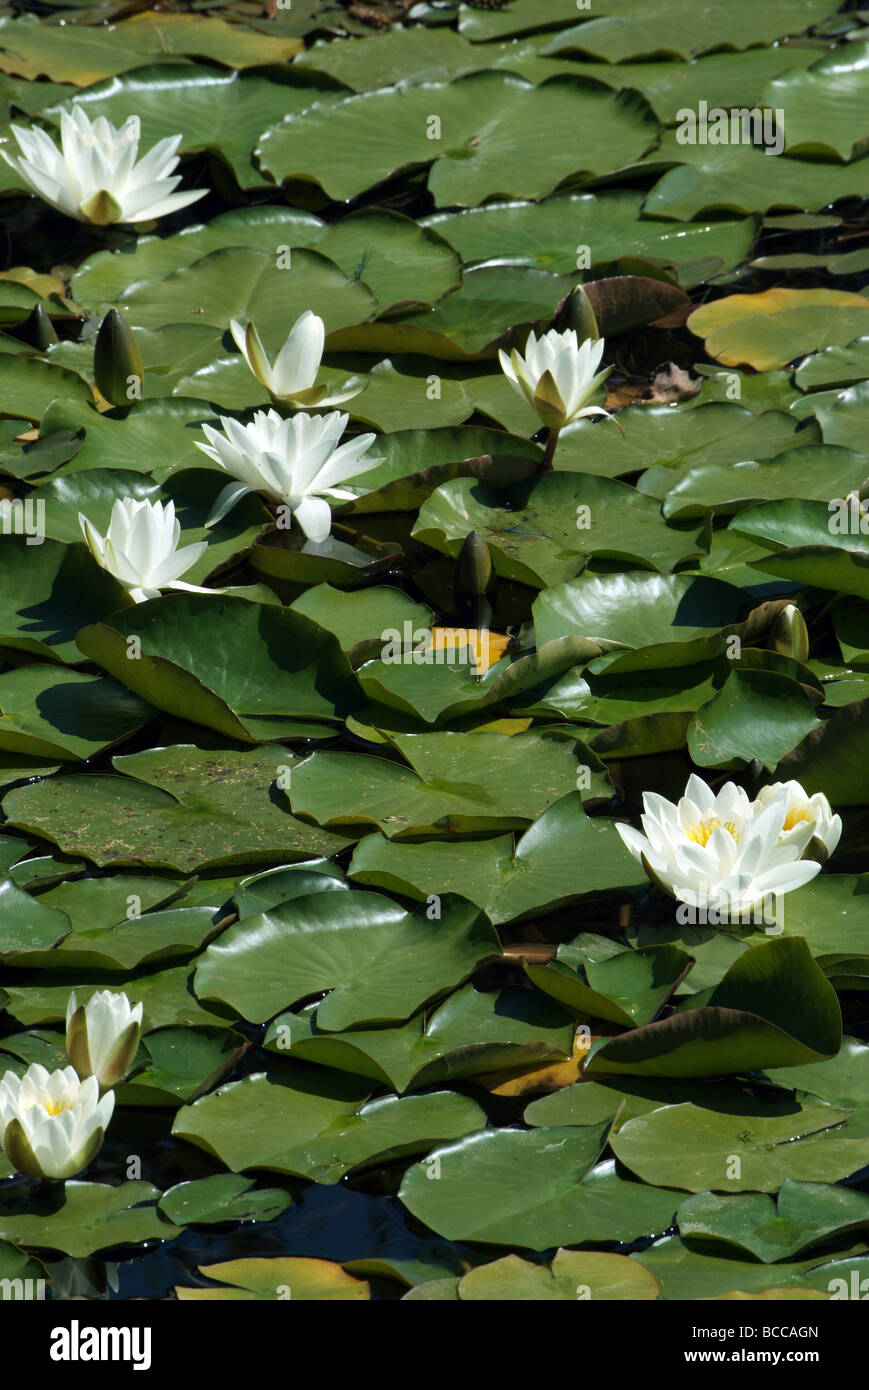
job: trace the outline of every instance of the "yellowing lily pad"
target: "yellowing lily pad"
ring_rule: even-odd
[[[805,353],[835,345],[843,346],[869,330],[869,298],[845,291],[775,288],[758,294],[738,294],[703,305],[688,318],[687,327],[704,340],[707,352],[726,365],[749,365],[762,372],[779,368]]]

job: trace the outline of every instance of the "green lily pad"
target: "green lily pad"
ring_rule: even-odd
[[[819,1255],[781,1265],[767,1265],[754,1261],[742,1261],[730,1255],[724,1257],[698,1252],[673,1235],[646,1251],[631,1256],[659,1279],[664,1300],[692,1300],[722,1297],[732,1291],[741,1291],[744,1296],[762,1296],[764,1290],[775,1290],[773,1297],[792,1296],[811,1289],[822,1290],[826,1298],[833,1291],[833,1278],[845,1278],[846,1287],[853,1269],[859,1279],[869,1274],[869,1259],[862,1257],[819,1263]]]
[[[20,967],[59,970],[108,971],[129,971],[140,965],[191,957],[215,932],[215,914],[210,907],[192,906],[153,912],[112,927],[73,931],[53,949],[40,951],[28,950],[10,959],[8,963]],[[91,880],[95,883],[105,883],[109,880]]]
[[[331,334],[326,346],[336,352],[416,355],[465,363],[495,357],[498,345],[524,344],[527,334],[525,326],[548,324],[560,302],[574,289],[575,277],[559,275],[536,268],[499,261],[478,265],[465,271],[462,286],[444,296],[433,309],[413,309],[397,317],[344,329]]]
[[[360,93],[392,85],[399,73],[404,84],[421,81],[443,80],[481,69],[481,55],[467,40],[445,25],[434,28],[429,25],[397,26],[382,31],[374,45],[335,43],[319,39],[295,60],[294,67],[327,74]],[[487,67],[502,67],[535,81],[538,70],[543,78],[554,72],[572,69],[572,65],[554,60],[546,61],[536,58],[537,45],[533,41],[518,48],[516,44],[487,45],[484,54]]]
[[[666,172],[649,194],[644,207],[647,216],[689,220],[723,210],[730,215],[777,210],[814,212],[842,199],[857,197],[866,178],[860,160],[846,166],[779,155],[770,159],[760,147],[752,145],[681,145],[666,135],[658,149],[649,157],[649,163],[663,161],[681,165]]]
[[[779,1191],[777,1201],[765,1194],[732,1195],[704,1193],[688,1198],[679,1208],[678,1223],[682,1237],[723,1242],[747,1251],[767,1264],[798,1254],[806,1248],[832,1237],[857,1232],[869,1224],[869,1194],[828,1183],[786,1181]]]
[[[768,411],[758,416],[740,404],[716,401],[683,409],[655,405],[620,413],[621,432],[603,422],[580,420],[566,430],[564,438],[570,441],[570,458],[562,462],[556,449],[556,465],[583,472],[582,452],[595,456],[594,471],[612,476],[647,470],[656,483],[666,481],[662,496],[680,481],[682,476],[697,465],[728,465],[744,461],[771,458],[791,448],[817,443],[819,436],[813,433],[796,437],[797,422],[783,411]],[[649,491],[644,477],[640,491]]]
[[[192,972],[187,965],[163,970],[150,975],[140,975],[128,980],[90,982],[75,978],[75,989],[78,1002],[84,1005],[94,992],[108,988],[117,992],[126,992],[133,1003],[143,1001],[143,1028],[144,1032],[176,1026],[186,1028],[200,1025],[229,1028],[231,1024],[198,1004],[191,988]],[[26,1027],[64,1021],[70,989],[69,977],[58,985],[52,976],[50,983],[20,987],[10,983],[6,990],[9,1013]]]
[[[836,806],[864,805],[867,799],[866,786],[862,776],[869,740],[869,700],[860,700],[836,711],[822,726],[807,736],[803,743],[783,758],[777,770],[777,775],[786,779],[799,778],[810,793],[823,790]]]
[[[368,834],[358,842],[348,873],[356,880],[419,899],[449,889],[479,904],[496,924],[555,909],[578,899],[636,890],[636,868],[609,820],[585,815],[581,793],[572,791],[545,810],[514,846],[509,836],[481,841],[431,841],[420,845]]]
[[[628,1027],[650,1023],[680,983],[692,964],[691,957],[684,951],[669,945],[624,951],[601,960],[590,959],[573,945],[561,945],[551,963],[542,967],[525,963],[526,973],[536,986],[566,1006],[583,1015],[590,1015]]]
[[[433,1151],[426,1160],[407,1169],[398,1196],[414,1216],[448,1239],[469,1239],[494,1244],[508,1244],[536,1250],[583,1241],[583,1203],[578,1191],[582,1179],[591,1171],[607,1139],[609,1123],[584,1127],[555,1127],[524,1131],[504,1129],[484,1130]],[[492,1200],[493,1192],[499,1194],[496,1204]]]
[[[141,117],[143,137],[139,153],[144,154],[159,140],[184,132],[179,148],[182,153],[212,152],[228,165],[242,189],[269,185],[251,156],[261,131],[290,110],[302,110],[314,100],[329,101],[329,85],[325,79],[302,79],[295,68],[272,68],[247,72],[220,72],[211,67],[190,64],[172,65],[157,62],[154,66],[136,65],[136,70],[92,86],[76,100],[93,121],[101,115],[120,127],[132,109]],[[60,107],[47,106],[42,113],[44,119],[58,121]],[[237,34],[246,38],[251,32],[242,28]]]
[[[402,639],[402,651],[384,649],[383,659],[365,662],[358,672],[359,686],[378,708],[369,721],[383,728],[419,728],[419,721],[431,725],[502,703],[509,707],[521,699],[522,692],[532,690],[600,650],[598,646],[581,639],[566,637],[539,644],[535,652],[513,656],[508,655],[492,664],[481,677],[473,661],[461,658],[466,646],[459,637],[454,639],[453,660],[436,661],[437,653],[430,652],[431,659],[414,657],[412,648]],[[390,722],[390,711],[412,719],[414,725]],[[603,783],[593,781],[597,763],[592,761],[592,789],[600,795]]]
[[[250,875],[238,881],[233,894],[240,919],[268,910],[294,898],[318,892],[343,891],[349,886],[343,880],[342,870],[326,859],[320,857]]]
[[[866,425],[869,418],[869,390],[865,381],[841,390],[818,392],[807,397],[800,405],[801,414],[814,414],[820,425],[825,442],[861,451],[864,442]]]
[[[816,60],[816,52],[812,48],[802,49],[790,44],[773,45],[748,49],[738,54],[728,51],[706,54],[685,64],[662,60],[632,61],[617,64],[572,60],[576,73],[603,81],[615,89],[632,88],[643,93],[661,122],[667,125],[675,125],[686,108],[697,111],[700,100],[706,101],[708,111],[715,107],[738,108],[760,106],[766,83],[781,73],[801,69]],[[559,56],[554,53],[544,61],[552,61]],[[545,50],[549,43],[548,38],[540,46]]]
[[[179,1183],[165,1191],[158,1204],[159,1210],[177,1225],[235,1222],[267,1221],[282,1213],[291,1203],[291,1195],[279,1189],[254,1188],[253,1181],[234,1174],[219,1174],[211,1177]]]
[[[3,1241],[0,1245],[0,1279],[10,1281],[9,1285],[3,1284],[4,1289],[9,1287],[8,1299],[24,1299],[40,1288],[40,1284],[33,1281],[43,1280],[42,1288],[48,1284],[45,1267],[38,1261],[27,1255],[8,1242]],[[0,1156],[0,1164],[5,1163],[5,1156]],[[22,1281],[17,1287],[15,1281]]]
[[[76,374],[33,358],[5,354],[0,356],[0,389],[3,415],[9,414],[36,422],[40,419],[47,406],[57,397],[70,398],[89,403],[92,399],[90,387]]]
[[[869,1105],[869,1047],[853,1037],[845,1037],[838,1055],[822,1063],[783,1070],[771,1069],[763,1075],[775,1084],[789,1090],[807,1092],[837,1107],[862,1111]]]
[[[430,1092],[421,1096],[387,1097],[366,1103],[366,1087],[359,1079],[336,1075],[325,1088],[319,1071],[316,1090],[306,1068],[288,1062],[272,1081],[263,1073],[229,1084],[178,1112],[172,1133],[209,1151],[233,1171],[255,1168],[291,1173],[325,1184],[337,1183],[349,1171],[428,1149],[434,1144],[478,1129],[483,1114],[473,1102],[450,1092]]]
[[[292,609],[335,635],[353,663],[354,656],[370,655],[382,648],[384,631],[391,629],[403,632],[405,623],[410,623],[412,631],[430,628],[432,617],[431,610],[407,597],[401,590],[382,584],[368,591],[347,592],[324,583],[309,588],[291,605]]]
[[[495,489],[509,485],[529,474],[542,457],[539,446],[526,439],[508,433],[475,427],[399,431],[377,439],[377,451],[382,460],[364,475],[366,491],[358,494],[350,510],[355,513],[414,510],[443,482],[458,476],[476,477]],[[467,384],[466,391],[474,395],[474,380]],[[346,490],[354,491],[352,481]]]
[[[516,76],[482,71],[451,82],[367,93],[293,115],[264,133],[257,151],[261,167],[279,183],[289,177],[315,179],[331,198],[345,200],[356,196],[402,167],[434,165],[428,183],[437,205],[478,204],[489,196],[509,191],[518,197],[541,197],[580,167],[587,176],[603,173],[638,158],[656,135],[656,123],[642,98],[621,103],[599,84],[558,76],[536,87]],[[587,133],[581,151],[553,144],[542,149],[537,130],[556,127],[564,121],[581,125]],[[433,110],[438,114],[437,127],[428,120]]]
[[[21,668],[0,678],[0,748],[32,756],[68,760],[86,760],[103,748],[123,741],[154,716],[153,708],[114,681],[86,676],[73,672],[58,672],[57,668],[35,665]]]
[[[127,606],[131,601],[122,586],[98,566],[83,546],[70,548],[48,540],[32,546],[24,536],[6,536],[0,546],[0,647],[8,647],[47,659],[75,663],[82,659],[74,641],[76,634],[82,626]]]
[[[69,933],[71,926],[68,916],[59,909],[44,905],[39,899],[35,899],[18,886],[11,878],[0,880],[0,912],[2,919],[0,930],[0,953],[3,957],[20,951],[49,950],[55,946]]]
[[[684,472],[664,496],[663,511],[665,517],[677,519],[696,516],[712,510],[717,514],[731,514],[761,502],[798,497],[804,500],[828,501],[831,496],[845,497],[848,492],[861,486],[866,474],[866,459],[853,449],[827,444],[818,444],[789,450],[771,459],[723,464],[699,465]]]
[[[322,583],[348,584],[368,584],[384,572],[392,568],[400,558],[401,552],[395,545],[375,545],[363,550],[339,540],[332,534],[320,542],[308,541],[301,531],[280,532],[274,529],[250,552],[250,561],[254,568],[264,575],[296,585],[314,585]]]
[[[138,14],[116,31],[115,26],[101,27],[72,26],[68,29],[41,24],[34,14],[0,21],[0,70],[31,79],[46,75],[54,82],[68,82],[83,88],[101,79],[143,65],[143,61],[169,53],[210,59],[230,69],[273,63],[280,64],[293,56],[302,46],[298,38],[274,38],[228,24],[218,18],[187,14],[161,14],[159,26],[149,14]]]
[[[133,282],[121,303],[128,323],[153,330],[170,323],[198,322],[226,331],[232,318],[251,318],[257,323],[267,347],[273,338],[283,343],[289,327],[308,307],[321,316],[328,332],[373,316],[378,303],[364,282],[351,279],[333,262],[316,250],[300,249],[293,253],[287,269],[277,269],[276,254],[237,248],[212,251],[189,266],[172,273],[165,280]],[[280,276],[281,294],[276,294],[275,276]]]
[[[739,1073],[769,1066],[797,1065],[835,1055],[841,1043],[841,1019],[836,995],[802,938],[789,936],[762,942],[747,949],[731,964],[720,983],[700,1003],[611,1039],[595,1042],[585,1065],[589,1076],[622,1075],[688,1077]]]
[[[629,1300],[644,1301],[657,1299],[659,1292],[657,1281],[645,1270],[638,1276],[638,1266],[625,1256],[600,1252],[558,1250],[550,1266],[534,1264],[512,1255],[470,1271],[458,1283],[457,1295],[461,1301],[575,1301],[579,1298],[601,1301]]]
[[[857,339],[845,346],[834,345],[811,355],[803,361],[794,375],[795,382],[803,391],[826,387],[841,387],[864,381],[869,375],[869,336]]]
[[[735,0],[727,15],[710,0],[699,5],[690,0],[669,0],[650,27],[643,0],[619,0],[619,5],[601,17],[595,17],[562,32],[548,44],[546,52],[581,51],[610,63],[662,54],[691,59],[714,48],[745,49],[757,44],[766,44],[787,34],[801,34],[806,28],[827,18],[832,13],[830,0],[810,0],[806,5],[794,0],[774,0],[760,12],[749,0]]]
[[[412,428],[444,428],[459,425],[474,412],[462,382],[445,379],[433,383],[430,376],[414,376],[398,372],[388,358],[378,363],[368,375],[368,383],[361,395],[348,402],[348,408],[354,419],[387,433]]]
[[[152,1239],[172,1240],[181,1231],[161,1215],[155,1203],[161,1192],[147,1181],[126,1181],[117,1186],[72,1180],[40,1197],[29,1199],[22,1211],[14,1198],[7,1197],[0,1208],[0,1230],[3,1238],[31,1247],[59,1250],[78,1259],[117,1246],[142,1243]]]
[[[194,720],[242,741],[277,739],[307,721],[336,719],[360,702],[350,668],[334,637],[300,614],[239,598],[178,593],[141,603],[112,622],[87,627],[77,635],[80,649],[137,694],[170,713]],[[216,646],[209,635],[210,625],[218,621],[229,645]]]
[[[689,1191],[776,1192],[786,1180],[812,1180],[821,1170],[832,1183],[862,1168],[869,1157],[869,1138],[850,1138],[846,1122],[850,1113],[821,1104],[753,1103],[745,1099],[723,1110],[687,1104],[663,1107],[628,1121],[611,1140],[616,1157],[646,1182],[666,1182]]]
[[[725,645],[722,628],[734,629],[745,610],[745,598],[740,590],[720,581],[688,575],[666,576],[632,572],[608,575],[587,574],[544,591],[535,601],[533,610],[538,643],[573,634],[631,649],[637,657],[629,663],[619,656],[605,658],[593,669],[648,670],[687,665],[722,653]]]
[[[511,835],[501,835],[483,840],[431,840],[420,844],[408,843],[376,833],[364,835],[356,845],[347,874],[358,883],[421,900],[438,891],[455,892],[484,907],[488,885],[497,879],[500,864],[513,856],[513,839]]]
[[[619,482],[591,475],[554,472],[500,494],[471,479],[461,478],[440,486],[422,507],[412,535],[439,550],[455,556],[468,531],[477,530],[490,547],[496,572],[524,583],[542,587],[573,578],[594,556],[669,572],[680,562],[701,552],[697,536],[669,529],[661,518],[659,505]]]
[[[316,752],[293,770],[290,797],[294,814],[310,817],[322,825],[341,827],[342,833],[354,833],[373,823],[388,837],[435,831],[450,835],[483,830],[521,828],[577,785],[578,746],[557,736],[529,733],[519,738],[496,734],[433,733],[392,737],[395,747],[411,766],[363,754]],[[524,781],[520,773],[530,756],[535,762],[534,784]],[[473,758],[473,776],[468,776],[468,761]]]
[[[588,247],[589,267],[598,267],[627,256],[649,258],[667,265],[687,265],[706,257],[719,258],[722,269],[731,269],[749,254],[756,234],[753,218],[688,226],[641,219],[642,194],[621,191],[601,194],[561,194],[538,203],[516,201],[495,203],[457,213],[438,213],[422,220],[422,225],[441,233],[459,252],[466,264],[498,257],[562,274],[574,273],[582,259],[579,248]]]
[[[320,1027],[336,1031],[361,1023],[403,1022],[420,1006],[467,979],[478,964],[501,954],[497,937],[481,912],[463,900],[445,895],[437,906],[441,917],[427,915],[426,909],[411,913],[381,895],[353,890],[340,893],[318,893],[301,897],[232,926],[200,956],[195,987],[199,998],[222,1000],[252,1022],[263,1022],[296,1002],[328,989],[331,993],[317,1008]]]
[[[823,56],[807,70],[785,73],[771,81],[764,92],[764,104],[782,112],[782,122],[785,132],[785,148],[790,153],[826,158],[832,154],[845,161],[855,158],[869,149],[869,138],[860,133],[866,107],[866,74],[869,46],[865,42],[852,44]]]
[[[649,1079],[626,1076],[595,1081],[584,1078],[582,1084],[565,1087],[532,1101],[526,1108],[523,1117],[525,1123],[532,1126],[561,1125],[588,1125],[611,1120],[614,1134],[627,1120],[667,1105],[691,1102],[702,1106],[709,1099],[716,1098],[723,1102],[733,1095],[727,1084],[693,1080]]]
[[[276,858],[335,852],[346,842],[337,836],[300,823],[270,799],[281,760],[274,750],[210,752],[189,746],[165,750],[155,749],[117,759],[113,765],[126,776],[98,775],[63,777],[14,790],[5,797],[4,810],[9,821],[48,837],[68,852],[79,853],[101,865],[149,865],[183,872],[211,865],[268,863]]]
[[[428,1017],[424,1011],[399,1028],[355,1029],[337,1034],[318,1030],[316,1004],[300,1014],[282,1014],[270,1024],[264,1046],[280,1053],[370,1078],[399,1092],[490,1072],[522,1067],[542,1061],[569,1059],[575,1027],[568,1013],[526,990],[513,988],[492,993],[480,992],[470,984],[455,992]]]
[[[211,1027],[205,1026],[165,1027],[149,1034],[142,1043],[134,1074],[115,1088],[120,1105],[175,1107],[190,1102],[222,1081],[246,1051],[248,1044],[228,1027]],[[144,1059],[144,1068],[138,1065]]]
[[[476,1154],[463,1155],[462,1172],[473,1184],[465,1202],[444,1186],[436,1188],[432,1178],[431,1198],[424,1197],[420,1179],[414,1186],[414,1201],[425,1201],[425,1220],[436,1229],[443,1223],[476,1233],[479,1225],[485,1230],[496,1218],[492,1204],[491,1186],[484,1195],[485,1174],[490,1155],[495,1178],[503,1184],[498,1193],[512,1193],[514,1186],[520,1186],[516,1212],[497,1224],[498,1244],[518,1244],[542,1251],[547,1236],[569,1239],[571,1244],[610,1240],[631,1241],[650,1236],[658,1236],[673,1224],[682,1194],[670,1189],[632,1180],[624,1171],[617,1173],[615,1158],[598,1163],[573,1187],[573,1199],[561,1202],[548,1200],[555,1183],[546,1182],[540,1214],[535,1216],[530,1173],[517,1172],[513,1154],[506,1154],[505,1134],[516,1137],[517,1130],[502,1130],[498,1145],[489,1140],[479,1159]],[[552,1126],[540,1132],[546,1136],[566,1133],[565,1127]],[[593,1121],[580,1132],[590,1136],[596,1129]],[[433,1169],[431,1160],[423,1165],[422,1177]],[[516,1228],[517,1238],[511,1236],[509,1226]],[[535,1146],[534,1155],[545,1151]]]
[[[115,251],[97,251],[81,263],[71,283],[71,292],[77,302],[94,311],[121,298],[131,284],[143,280],[160,282],[176,271],[188,267],[212,251],[231,248],[244,248],[275,256],[277,246],[312,246],[324,235],[326,228],[320,218],[304,211],[271,205],[233,208],[219,215],[204,225],[194,225],[167,236],[141,236],[132,244]],[[170,69],[174,83],[201,82],[201,75],[187,67]],[[237,79],[207,70],[210,80],[223,84]]]
[[[193,442],[202,437],[198,426],[204,422],[218,428],[219,421],[211,409],[200,400],[174,398],[136,401],[127,407],[100,414],[93,406],[69,400],[56,400],[48,407],[40,423],[41,434],[85,430],[85,441],[64,471],[65,475],[93,469],[120,469],[149,474],[158,479],[186,468],[201,468],[203,456]]]
[[[803,686],[783,675],[759,670],[736,671],[730,675],[721,690],[695,714],[687,738],[690,757],[699,766],[732,766],[735,760],[750,762],[755,757],[770,771],[812,731],[823,727],[814,712],[814,704]]]

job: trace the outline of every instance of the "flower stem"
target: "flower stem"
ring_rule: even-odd
[[[541,467],[541,472],[551,471],[553,466],[553,459],[560,432],[558,429],[550,428],[548,436],[544,455]]]

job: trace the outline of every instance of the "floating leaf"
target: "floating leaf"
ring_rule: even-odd
[[[270,795],[281,759],[271,750],[244,752],[225,750],[215,753],[188,746],[166,750],[155,749],[116,760],[114,765],[126,776],[103,775],[53,779],[7,793],[3,809],[11,824],[28,825],[70,852],[80,853],[102,865],[143,865],[187,871],[207,865],[268,863],[278,857],[336,851],[345,841],[330,833],[300,823],[273,801]]]
[[[767,1195],[700,1194],[684,1201],[679,1208],[678,1221],[682,1237],[724,1242],[747,1251],[765,1263],[786,1259],[813,1245],[832,1237],[858,1231],[869,1223],[869,1195],[829,1183],[797,1182],[785,1180],[775,1201]]]
[[[339,893],[318,893],[298,898],[232,926],[202,955],[195,978],[198,997],[224,1000],[251,1021],[263,1022],[296,1002],[328,989],[331,993],[317,1009],[320,1027],[337,1031],[362,1022],[378,1023],[404,1020],[421,1005],[463,982],[478,964],[500,954],[498,939],[479,910],[457,898],[444,896],[439,905],[441,916],[433,919],[421,910],[412,914],[379,894],[351,891]]]
[[[359,1080],[338,1076],[326,1087],[313,1088],[306,1069],[286,1062],[280,1078],[271,1081],[262,1073],[226,1086],[178,1112],[172,1132],[213,1153],[233,1171],[254,1167],[296,1174],[324,1184],[334,1183],[353,1169],[428,1149],[435,1143],[464,1134],[478,1127],[483,1115],[473,1102],[450,1092],[434,1092],[419,1096],[389,1097],[365,1103],[366,1093]]]
[[[490,546],[497,573],[541,588],[573,577],[595,556],[668,572],[700,548],[696,536],[667,529],[657,504],[621,483],[591,475],[555,472],[544,475],[530,487],[523,483],[505,493],[494,493],[472,479],[459,479],[441,486],[423,506],[412,534],[420,540],[453,556],[469,530],[477,530]]]
[[[722,1110],[689,1104],[666,1106],[628,1121],[613,1138],[612,1145],[617,1157],[646,1182],[666,1182],[689,1191],[776,1192],[786,1180],[811,1180],[822,1170],[832,1183],[864,1167],[869,1156],[869,1139],[848,1137],[848,1112],[820,1104],[760,1103],[744,1099]]]
[[[300,1014],[282,1014],[270,1024],[265,1045],[279,1052],[384,1082],[399,1092],[494,1070],[518,1067],[534,1061],[569,1057],[575,1028],[568,1014],[527,990],[511,989],[485,994],[468,985],[455,992],[429,1016],[418,1014],[400,1028],[355,1029],[340,1033],[319,1031],[316,1005]]]
[[[404,166],[434,165],[428,183],[437,205],[475,204],[508,190],[519,197],[540,197],[571,174],[600,174],[638,158],[656,134],[656,124],[642,99],[620,101],[601,85],[558,75],[536,88],[515,75],[480,71],[449,83],[367,93],[288,117],[264,133],[257,152],[262,167],[279,182],[290,177],[316,179],[331,198],[347,200]],[[582,126],[586,133],[581,150],[551,144],[542,148],[538,131],[555,128],[565,120]],[[437,109],[438,127],[430,125],[431,110]]]
[[[806,352],[836,344],[844,345],[863,332],[863,310],[869,310],[869,300],[860,295],[834,290],[809,290],[776,288],[757,294],[736,294],[702,306],[690,316],[687,327],[703,339],[708,353],[727,365],[747,364],[759,370],[779,368]]]
[[[161,1214],[155,1203],[161,1192],[147,1181],[126,1181],[117,1186],[71,1180],[36,1199],[22,1201],[9,1193],[0,1207],[0,1232],[4,1238],[26,1245],[57,1250],[78,1258],[117,1246],[141,1243],[153,1239],[171,1240],[181,1232]]]
[[[266,1301],[289,1299],[296,1301],[313,1301],[336,1300],[342,1301],[367,1300],[370,1296],[369,1285],[345,1272],[341,1265],[313,1258],[274,1257],[241,1259],[215,1264],[199,1266],[199,1273],[230,1287],[175,1287],[179,1301]]]
[[[700,1004],[592,1046],[585,1071],[592,1077],[616,1074],[681,1077],[710,1076],[756,1070],[762,1067],[796,1065],[834,1055],[841,1043],[841,1021],[836,996],[801,937],[781,937],[750,947],[734,961],[721,981]]]

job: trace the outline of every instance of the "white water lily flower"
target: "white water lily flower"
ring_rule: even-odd
[[[322,357],[325,339],[325,328],[322,318],[307,310],[295,322],[273,365],[269,360],[254,323],[233,319],[230,324],[231,333],[250,370],[275,400],[300,407],[336,405],[355,396],[363,389],[361,385],[330,396],[326,385],[315,386]]]
[[[111,1087],[123,1078],[135,1055],[140,1038],[143,1008],[141,1002],[132,1007],[126,994],[103,990],[92,995],[85,1005],[78,1006],[74,991],[68,1001],[66,1019],[66,1051],[70,1062],[82,1080],[95,1075],[101,1089]]]
[[[181,176],[172,174],[179,161],[176,152],[183,138],[180,134],[161,140],[136,164],[141,132],[139,116],[130,116],[120,129],[100,115],[92,123],[81,104],[76,104],[61,113],[61,149],[43,129],[11,126],[22,155],[18,156],[2,152],[7,162],[39,196],[65,214],[80,221],[100,225],[143,222],[171,213],[205,196],[206,190],[175,192]]]
[[[557,431],[580,417],[599,415],[612,418],[604,408],[585,404],[612,369],[597,372],[604,350],[604,339],[586,339],[580,344],[574,329],[560,333],[552,328],[538,340],[532,330],[528,336],[524,357],[514,348],[509,355],[499,349],[499,358],[502,369],[513,387],[537,413],[544,424]]]
[[[803,851],[805,857],[816,858],[822,864],[832,855],[840,840],[842,828],[841,816],[833,813],[828,797],[819,792],[809,796],[799,782],[792,780],[785,783],[776,783],[762,789],[754,804],[756,815],[764,810],[771,802],[786,798],[786,813],[780,837],[781,844],[790,844],[795,838],[802,839],[806,823],[812,826],[812,832],[808,846]]]
[[[125,498],[114,500],[108,531],[104,539],[84,514],[79,513],[79,522],[87,544],[95,560],[124,586],[136,603],[158,596],[163,587],[212,594],[218,591],[182,583],[178,577],[187,571],[207,549],[207,542],[199,542],[177,549],[181,528],[175,516],[174,504]]]
[[[210,443],[196,446],[237,480],[222,490],[205,525],[210,526],[219,521],[242,496],[253,491],[261,492],[289,509],[309,541],[322,542],[330,535],[331,513],[326,497],[350,501],[356,494],[335,486],[370,469],[381,460],[375,458],[361,459],[375,438],[373,433],[360,435],[339,446],[339,441],[348,422],[348,415],[338,412],[316,417],[303,413],[285,419],[274,410],[255,412],[252,423],[245,426],[230,418],[220,417],[224,434],[207,425],[201,426]]]
[[[32,1064],[21,1077],[8,1070],[0,1081],[0,1142],[10,1162],[22,1174],[35,1178],[65,1179],[73,1176],[89,1164],[102,1146],[104,1135],[114,1108],[114,1095],[110,1090],[100,1099],[96,1076],[81,1082],[71,1066],[50,1073],[39,1064]]]
[[[690,776],[684,795],[676,805],[656,793],[644,793],[643,833],[621,823],[615,826],[629,852],[643,865],[651,879],[671,895],[695,908],[711,909],[733,917],[758,909],[768,899],[791,891],[810,881],[820,871],[820,864],[800,858],[812,839],[814,822],[801,821],[782,837],[788,814],[788,798],[783,792],[771,797],[762,809],[750,802],[746,792],[730,781],[716,794],[696,775]]]

